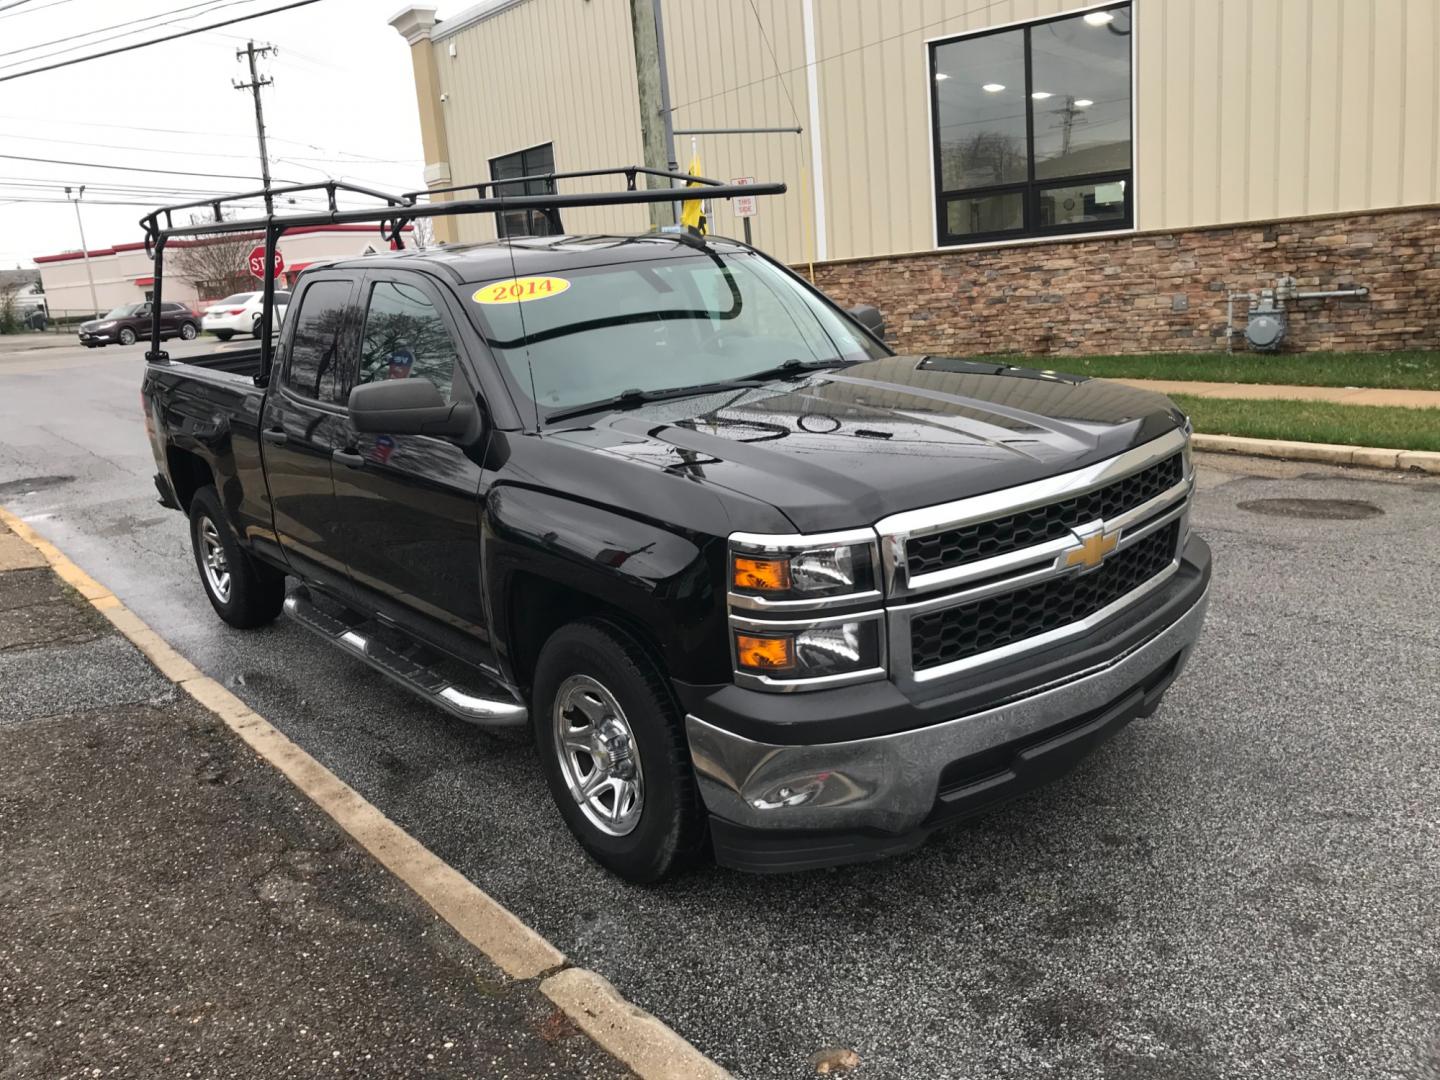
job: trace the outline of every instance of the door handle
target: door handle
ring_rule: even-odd
[[[288,437],[285,431],[281,428],[263,429],[261,436],[263,442],[274,445],[284,445],[288,442]]]
[[[336,462],[344,465],[349,468],[362,468],[366,460],[357,450],[351,449],[337,450],[332,453],[332,459]]]

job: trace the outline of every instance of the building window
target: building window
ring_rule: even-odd
[[[938,243],[945,245],[1132,227],[1133,216],[1130,4],[1122,4],[1074,15],[930,44],[933,139]]]
[[[514,153],[490,159],[490,179],[496,182],[495,195],[547,194],[555,192],[554,182],[549,180],[532,180],[519,183],[516,178],[554,173],[553,144],[548,143]],[[500,238],[549,235],[553,231],[549,225],[558,215],[547,216],[539,211],[529,210],[502,211],[496,214],[497,233]]]

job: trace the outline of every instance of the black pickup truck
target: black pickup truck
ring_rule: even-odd
[[[562,817],[596,860],[627,879],[649,881],[707,850],[725,865],[769,872],[829,865],[910,850],[935,828],[1055,777],[1134,718],[1152,714],[1197,642],[1206,608],[1211,556],[1188,525],[1193,482],[1187,418],[1166,398],[1124,386],[977,360],[890,353],[876,335],[872,309],[858,319],[763,253],[731,240],[656,233],[638,236],[560,235],[356,258],[304,271],[262,388],[255,353],[179,363],[152,354],[142,388],[161,501],[188,514],[199,573],[216,612],[234,627],[255,627],[287,614],[452,713],[485,726],[528,724]]]

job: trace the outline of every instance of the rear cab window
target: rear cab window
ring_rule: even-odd
[[[312,281],[301,297],[299,308],[293,317],[293,328],[283,382],[284,387],[295,395],[328,404],[341,404],[344,391],[346,357],[352,354],[349,347],[350,299],[353,289],[353,281],[342,279]]]

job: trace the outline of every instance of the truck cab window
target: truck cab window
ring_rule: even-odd
[[[433,383],[448,402],[453,400],[452,386],[455,376],[457,354],[453,340],[438,311],[422,291],[409,283],[382,281],[373,286],[365,320],[357,385],[389,379],[423,378]]]
[[[295,327],[285,379],[286,387],[302,396],[334,404],[341,399],[341,367],[343,362],[344,330],[351,285],[348,281],[321,281],[313,284],[303,296]]]

